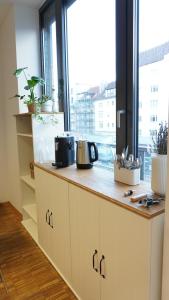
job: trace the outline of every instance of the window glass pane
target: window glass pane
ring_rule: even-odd
[[[68,57],[69,83],[70,115],[70,129],[81,137],[97,143],[99,150],[99,164],[112,167],[112,160],[113,154],[112,147],[115,152],[116,138],[116,95],[115,52],[115,0],[106,0],[102,1],[94,0],[77,0],[67,10]]]
[[[58,100],[58,84],[57,63],[57,58],[56,37],[56,29],[55,10],[55,6],[53,3],[44,13],[42,17],[43,27],[42,32],[43,54],[43,66],[44,78],[46,83],[45,88],[45,93],[50,96],[56,101]]]
[[[168,33],[169,23],[168,13],[169,9],[169,0],[140,0],[139,17],[140,21],[139,28],[139,154],[143,157],[142,179],[150,180],[151,168],[151,156],[149,150],[153,144],[152,137],[159,127],[159,123],[162,122],[168,121],[168,110],[169,88],[168,80],[169,76],[169,37]]]

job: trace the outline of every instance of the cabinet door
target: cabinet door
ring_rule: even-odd
[[[99,283],[100,279],[99,272],[96,272],[93,268],[93,257],[94,259],[94,267],[98,269],[98,254],[95,254],[95,250],[99,251],[99,199],[95,196],[79,188],[69,185],[70,208],[71,240],[72,264],[72,285],[74,289],[82,300],[100,300],[100,294]]]
[[[53,248],[51,239],[52,229],[49,225],[49,218],[52,210],[51,209],[51,201],[49,201],[48,188],[45,174],[40,169],[36,168],[35,167],[35,171],[36,181],[35,179],[36,187],[36,194],[37,206],[38,226],[38,238],[40,246],[43,248],[47,255],[51,258],[52,256],[52,252]]]
[[[52,260],[58,269],[65,278],[70,281],[71,273],[71,261],[70,250],[71,252],[70,243],[70,227],[69,210],[68,187],[68,183],[52,175],[48,174],[48,187],[49,199],[51,200],[51,204],[52,216],[51,220],[53,227],[52,235],[53,245],[53,256]]]
[[[42,247],[50,258],[58,270],[66,279],[70,280],[71,267],[70,264],[70,239],[69,216],[68,189],[68,184],[62,180],[58,179],[57,177],[50,174],[37,168],[36,169],[36,192],[38,204],[38,224],[39,242]],[[49,212],[50,222],[51,226],[47,225],[46,220],[46,212],[49,208]]]
[[[105,279],[102,277],[101,288],[101,300],[110,300],[114,299],[123,300],[149,300],[149,292],[148,288],[150,281],[150,271],[149,267],[150,251],[150,221],[116,205],[102,200],[100,207],[100,241],[101,253],[104,257],[102,264],[102,270],[105,275]]]

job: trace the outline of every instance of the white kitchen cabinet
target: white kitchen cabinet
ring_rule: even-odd
[[[70,184],[69,189],[70,210],[71,238],[72,272],[72,285],[82,300],[113,300],[161,300],[161,279],[162,257],[163,215],[156,216],[152,219],[147,219],[142,217],[92,194]],[[95,257],[95,266],[99,270],[96,272],[93,267],[92,262],[94,251],[97,250],[97,254]]]
[[[98,198],[94,195],[90,193],[85,192],[81,189],[77,188],[70,184],[69,187],[70,213],[71,239],[71,247],[72,269],[72,286],[81,299],[90,300],[99,300],[100,294],[99,287],[99,283],[100,277],[98,272],[96,272],[94,268],[98,268],[98,259],[99,261],[98,253],[95,254],[95,250],[99,250],[99,211]],[[94,260],[94,267],[93,264],[93,258]]]
[[[70,280],[71,269],[70,254],[70,244],[69,221],[69,214],[68,191],[68,183],[47,173],[35,167],[36,189],[37,206],[38,218],[38,229],[39,243],[42,248],[48,256],[54,265],[61,274],[66,280]]]

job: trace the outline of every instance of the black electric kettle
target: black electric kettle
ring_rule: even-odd
[[[76,164],[78,169],[88,169],[92,168],[94,162],[98,160],[98,149],[95,143],[86,141],[87,140],[80,140],[75,143],[77,143],[76,156]]]

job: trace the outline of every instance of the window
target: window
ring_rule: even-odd
[[[99,128],[101,128],[102,130],[103,126],[103,122],[99,122]]]
[[[157,115],[151,115],[150,117],[150,121],[153,122],[157,122],[158,118],[157,119]]]
[[[169,22],[168,16],[169,4],[168,0],[161,1],[159,0],[139,0],[139,18],[140,22],[139,27],[139,103],[143,103],[141,107],[139,104],[139,114],[142,118],[142,122],[139,123],[139,152],[144,161],[143,168],[144,166],[144,175],[142,172],[142,179],[150,180],[151,175],[150,170],[151,161],[149,151],[148,152],[149,145],[152,145],[152,136],[161,121],[168,121],[168,82],[163,78],[168,77],[169,61],[169,45],[168,28]],[[152,99],[155,94],[156,99]],[[141,129],[142,135],[140,135],[140,131]]]
[[[113,156],[106,161],[107,153],[105,145],[116,148],[116,133],[107,120],[111,114],[111,121],[115,122],[116,114],[115,108],[111,104],[115,94],[115,83],[116,79],[115,60],[115,0],[106,0],[102,1],[94,0],[76,0],[67,10],[67,34],[68,56],[68,77],[69,95],[73,89],[73,107],[70,102],[70,130],[80,133],[84,138],[97,143],[99,150],[102,154],[98,163],[101,165],[112,165]],[[84,125],[81,121],[71,124],[74,119],[74,115],[78,115],[81,109],[85,110],[87,108]],[[89,119],[90,125],[86,131],[86,123]],[[79,102],[79,93],[82,99]]]
[[[44,16],[51,7],[56,20],[56,37],[57,61],[56,65],[58,76],[58,88],[59,108],[65,112],[65,129],[70,130],[74,133],[78,132],[82,136],[97,143],[99,148],[100,165],[112,167],[112,148],[114,152],[121,153],[123,148],[129,145],[129,151],[136,154],[136,143],[135,134],[136,126],[135,115],[136,107],[135,103],[133,108],[133,101],[136,96],[133,92],[133,70],[134,62],[133,58],[135,50],[131,52],[128,50],[133,49],[133,30],[136,27],[133,19],[136,0],[131,0],[129,4],[127,0],[104,0],[106,1],[88,0],[47,0],[40,10],[40,19],[43,20]],[[120,127],[116,127],[116,110],[121,110],[123,107],[125,112],[121,117]],[[99,111],[103,111],[105,118],[108,112],[111,116],[108,121],[103,119],[103,125],[99,119]],[[41,22],[41,37],[43,58],[42,65],[45,58],[43,38],[43,22]],[[51,73],[50,64],[47,68],[42,70],[46,78]],[[85,120],[81,123],[81,117],[83,111]],[[126,125],[133,129],[126,132]],[[53,18],[49,16],[49,24]],[[49,38],[46,44],[49,48]],[[109,127],[106,125],[109,121]],[[48,50],[48,57],[50,53]]]
[[[55,8],[55,4],[53,3],[45,9],[45,10],[41,16],[41,24],[42,28],[41,35],[41,41],[43,54],[42,67],[43,76],[45,80],[45,93],[51,97],[53,97],[53,100],[58,101],[58,80],[57,59],[56,38],[56,25]]]
[[[158,92],[158,85],[153,85],[155,86],[151,86],[151,92],[153,93]]]
[[[151,109],[157,109],[158,105],[158,100],[150,100],[150,105]]]
[[[50,92],[54,79],[59,100],[62,99],[62,109],[65,113],[65,129],[80,134],[80,136],[96,142],[99,148],[100,165],[112,167],[112,150],[121,153],[124,147],[129,146],[129,153],[133,153],[136,157],[142,156],[143,166],[140,178],[150,180],[150,153],[149,148],[152,143],[152,132],[156,130],[159,122],[168,120],[168,81],[169,60],[168,15],[169,7],[168,0],[163,0],[163,6],[160,0],[133,0],[129,1],[125,0],[63,0],[48,0],[40,12],[41,19],[43,60],[42,59],[43,70],[47,83],[48,90]],[[120,124],[116,124],[116,114],[120,112]],[[44,31],[48,27],[48,38],[44,38]],[[48,11],[49,17],[43,22]],[[49,13],[49,9],[52,5],[51,14]],[[55,68],[55,75],[51,72]],[[51,48],[51,38],[53,40]]]
[[[157,132],[156,130],[150,130],[150,136],[155,136]]]

